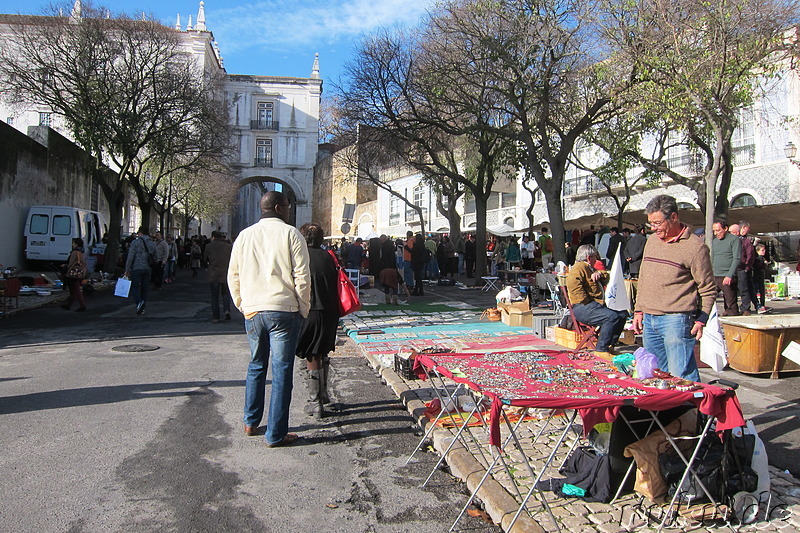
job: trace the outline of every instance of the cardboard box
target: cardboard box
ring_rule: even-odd
[[[628,329],[624,329],[621,334],[619,339],[622,344],[631,345],[635,343],[635,335],[633,331]]]
[[[555,327],[555,341],[556,343],[569,349],[576,349],[579,343],[579,335],[576,331]]]
[[[555,329],[558,326],[549,326],[545,328],[545,339],[551,342],[556,342]]]
[[[501,319],[506,325],[533,328],[533,314],[530,308],[528,300],[526,299],[518,302],[504,303],[498,302],[497,306],[501,313]]]

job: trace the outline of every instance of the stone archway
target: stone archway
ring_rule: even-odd
[[[298,195],[293,186],[284,180],[269,176],[252,176],[239,181],[238,201],[234,211],[232,223],[234,234],[257,222],[260,217],[260,199],[268,190],[279,190],[287,195],[292,206],[288,223],[296,226],[298,218]]]

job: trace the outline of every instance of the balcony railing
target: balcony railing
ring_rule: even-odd
[[[279,122],[277,121],[255,120],[251,120],[251,130],[268,130],[279,131]]]
[[[257,167],[261,167],[272,168],[273,166],[273,162],[272,158],[255,158],[254,161],[254,166]]]

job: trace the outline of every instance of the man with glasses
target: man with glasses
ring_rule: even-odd
[[[261,219],[255,224],[243,230],[236,239],[232,249],[227,279],[234,305],[245,315],[245,328],[251,350],[251,357],[246,378],[244,417],[244,433],[249,436],[256,435],[264,413],[266,376],[270,354],[272,358],[272,377],[270,402],[265,437],[267,446],[272,447],[290,444],[299,438],[295,433],[288,433],[289,408],[292,395],[295,352],[302,324],[310,309],[310,292],[311,288],[308,247],[304,238],[297,229],[286,223],[289,217],[290,207],[287,197],[279,191],[268,191],[261,199]]]
[[[660,195],[653,198],[645,208],[649,226],[655,233],[646,240],[640,272],[633,324],[635,333],[643,333],[644,348],[656,356],[661,369],[684,379],[699,381],[699,374],[694,356],[695,341],[701,338],[704,326],[715,302],[716,294],[709,250],[701,238],[693,234],[690,227],[680,222],[676,199],[667,195]],[[700,305],[698,309],[698,294],[700,298]]]

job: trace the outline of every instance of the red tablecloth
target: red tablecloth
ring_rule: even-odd
[[[583,427],[587,434],[596,423],[615,421],[623,404],[651,411],[665,410],[688,402],[696,405],[701,412],[717,418],[716,430],[721,431],[745,425],[739,401],[733,392],[716,386],[699,384],[697,390],[687,391],[655,389],[624,375],[606,361],[584,353],[548,351],[518,351],[483,354],[434,354],[417,356],[414,365],[415,372],[424,379],[427,369],[435,369],[440,373],[492,398],[490,421],[490,443],[496,446],[500,446],[500,416],[503,405],[555,409],[578,409],[583,421]]]

